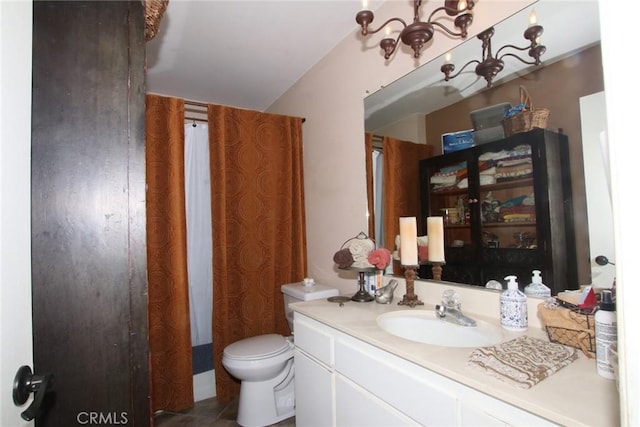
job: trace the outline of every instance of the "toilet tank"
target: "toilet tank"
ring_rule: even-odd
[[[288,284],[284,284],[280,287],[284,297],[285,312],[286,318],[289,324],[291,332],[293,333],[293,311],[289,307],[289,303],[327,298],[333,296],[337,296],[339,293],[338,289],[316,283],[313,279],[306,278],[303,282],[292,283]]]

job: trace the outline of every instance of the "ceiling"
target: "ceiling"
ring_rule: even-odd
[[[264,0],[199,0],[170,0],[157,34],[147,45],[147,92],[177,97],[190,100],[264,111],[321,59],[346,37],[359,29],[354,17],[361,7],[361,0],[286,0],[282,1]],[[369,9],[375,10],[382,4],[382,0],[369,1]]]
[[[334,47],[359,28],[355,21],[355,15],[362,8],[360,0],[170,0],[156,37],[147,43],[147,92],[177,97],[190,100],[264,111]],[[445,84],[439,69],[444,59],[438,58],[414,71],[406,77],[365,98],[366,130],[380,128],[410,114],[426,114],[482,89],[487,85],[471,71]],[[546,28],[541,42],[548,47],[542,61],[548,63],[582,47],[591,45],[599,40],[598,4],[596,0],[540,0],[534,6],[540,24]],[[525,10],[522,17],[515,16],[497,25],[494,40],[494,52],[505,43],[524,45],[522,34],[528,22],[529,10]],[[468,59],[480,56],[480,42],[474,36],[455,49],[453,61],[458,67]],[[518,61],[507,59],[501,76],[520,71],[523,67]],[[369,9],[376,11],[384,0],[370,0]]]

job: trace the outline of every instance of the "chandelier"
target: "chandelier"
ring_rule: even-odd
[[[397,48],[399,39],[414,50],[414,59],[419,57],[421,48],[432,39],[436,27],[455,37],[465,38],[467,34],[467,29],[473,21],[473,14],[467,13],[473,9],[475,0],[445,0],[444,5],[435,9],[430,15],[426,22],[420,21],[419,12],[422,0],[413,0],[414,15],[413,22],[408,24],[401,18],[390,18],[378,28],[370,31],[369,26],[374,20],[373,12],[365,9],[357,13],[356,21],[362,28],[361,34],[365,36],[377,33],[392,22],[396,21],[402,24],[403,29],[395,40],[388,35],[380,41],[380,46],[384,53],[384,58],[388,60]],[[452,31],[442,23],[433,18],[440,12],[444,12],[451,17],[455,17],[454,22],[455,27],[459,29],[459,32]]]
[[[502,46],[493,56],[491,40],[495,32],[494,28],[492,27],[478,34],[477,38],[482,41],[482,61],[478,60],[474,60],[467,62],[456,74],[450,75],[456,68],[450,61],[450,55],[448,54],[444,64],[440,67],[445,76],[445,81],[455,78],[471,64],[477,64],[475,68],[475,72],[479,77],[483,77],[487,82],[487,87],[491,87],[494,79],[498,73],[502,71],[504,67],[503,57],[513,57],[528,65],[541,65],[540,57],[545,53],[546,47],[539,43],[539,39],[543,32],[543,27],[535,24],[536,20],[535,13],[532,12],[530,19],[530,26],[524,31],[524,38],[530,42],[529,46],[519,47],[509,44]],[[528,56],[534,59],[526,60],[517,55],[513,50],[520,51],[528,50]]]

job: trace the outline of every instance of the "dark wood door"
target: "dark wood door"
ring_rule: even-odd
[[[36,426],[109,425],[150,425],[148,366],[146,278],[144,126],[144,2],[92,1],[34,1],[32,132],[32,267],[34,372],[54,374],[52,390],[46,396],[43,415],[36,419]]]

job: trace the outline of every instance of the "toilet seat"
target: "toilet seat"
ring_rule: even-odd
[[[223,356],[237,360],[258,360],[277,356],[290,350],[293,346],[291,340],[277,334],[266,334],[243,339],[229,345],[223,350]]]

